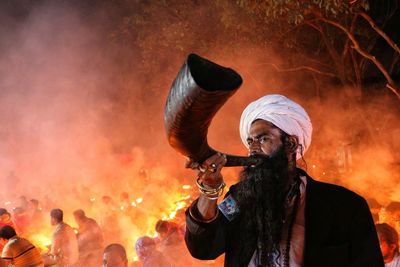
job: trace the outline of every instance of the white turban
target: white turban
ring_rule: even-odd
[[[251,125],[255,120],[260,119],[265,120],[270,122],[287,134],[296,136],[300,145],[297,151],[296,160],[300,159],[307,150],[311,142],[312,130],[312,125],[309,117],[305,110],[298,104],[282,95],[274,94],[272,95],[267,95],[249,104],[243,112],[240,121],[240,134],[242,141],[247,148],[249,147],[247,141]]]

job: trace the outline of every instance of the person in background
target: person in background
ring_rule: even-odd
[[[17,198],[17,207],[19,207],[25,211],[29,209],[29,203],[26,197],[22,195]]]
[[[38,200],[36,199],[31,199],[29,202],[29,208],[31,216],[31,219],[35,221],[43,221],[44,215],[42,209],[40,208],[40,204]]]
[[[29,215],[27,211],[21,207],[15,207],[13,210],[13,218],[16,230],[17,228],[20,235],[24,235],[28,233],[30,224],[30,220]]]
[[[122,235],[117,214],[118,207],[110,196],[105,195],[102,198],[100,209],[101,213],[100,222],[103,232],[104,239],[108,243],[115,243],[119,241]]]
[[[67,267],[74,266],[78,262],[79,256],[77,239],[74,231],[72,227],[67,224],[63,222],[63,211],[60,209],[54,209],[50,211],[51,223],[55,228],[52,239],[51,249],[49,254],[44,255],[44,259],[45,265],[49,265],[56,264],[61,267]]]
[[[158,234],[159,238],[159,250],[167,257],[169,261],[174,263],[174,266],[179,267],[184,267],[191,266],[193,261],[186,248],[183,237],[179,230],[179,225],[173,222],[160,220],[156,224],[155,229]]]
[[[121,245],[117,243],[114,243],[109,245],[105,248],[103,252],[102,265],[104,267],[127,267],[128,265],[128,261],[125,248]]]
[[[93,219],[86,216],[85,212],[81,209],[77,209],[73,214],[75,220],[79,227],[77,236],[78,244],[79,251],[80,263],[85,266],[100,266],[99,258],[100,260],[103,248],[103,234],[101,229],[97,222]]]
[[[178,225],[176,223],[162,220],[158,220],[156,224],[155,229],[157,233],[159,236],[160,241],[163,243],[174,243],[183,240],[183,236],[180,236]]]
[[[39,201],[36,199],[31,199],[29,202],[30,225],[31,230],[33,230],[29,232],[35,232],[40,229],[45,221],[44,214],[40,207]]]
[[[10,226],[14,229],[16,229],[15,225],[11,218],[11,214],[4,208],[0,208],[0,229],[4,227],[5,226]],[[2,250],[3,248],[3,246],[0,242],[0,254]]]
[[[15,226],[11,218],[11,214],[4,208],[0,208],[0,229],[4,226],[8,225],[9,226],[13,227],[15,230]]]
[[[26,239],[19,237],[11,226],[7,225],[0,229],[0,242],[4,247],[1,256],[4,266],[25,267],[40,267],[44,266],[39,250],[30,242]]]
[[[376,231],[377,231],[380,244],[381,251],[384,259],[385,267],[400,267],[400,260],[398,238],[398,234],[395,229],[386,223],[376,224]]]
[[[139,258],[142,263],[142,267],[172,267],[171,263],[168,260],[161,252],[157,250],[155,240],[147,236],[144,236],[139,238],[136,242],[135,246],[136,252]]]

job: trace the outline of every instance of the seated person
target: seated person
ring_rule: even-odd
[[[15,231],[12,227],[7,225],[0,229],[0,241],[4,246],[1,257],[3,260],[4,266],[27,267],[39,267],[44,266],[39,250],[31,243],[27,240],[18,236]]]
[[[43,257],[44,259],[45,265],[56,265],[62,267],[68,267],[72,266],[78,262],[79,255],[77,238],[74,231],[72,227],[67,224],[63,221],[63,211],[60,209],[53,209],[50,213],[51,223],[55,228],[52,238],[52,242],[50,252]]]
[[[101,229],[97,222],[93,219],[86,216],[85,212],[81,209],[74,211],[73,215],[75,220],[79,227],[77,235],[78,246],[79,250],[79,256],[81,265],[88,266],[97,266],[101,265],[101,261],[100,261],[103,249],[103,234]]]
[[[142,263],[142,267],[170,267],[172,266],[167,259],[161,252],[156,249],[156,245],[155,240],[147,236],[144,236],[139,238],[136,242],[135,247],[137,254],[139,258]]]
[[[384,222],[383,224],[376,224],[376,228],[383,257],[385,265],[385,267],[400,267],[399,245],[398,244],[398,234],[394,228]]]
[[[159,248],[160,252],[164,254],[168,258],[169,262],[173,262],[175,267],[187,267],[192,265],[193,260],[187,249],[182,235],[179,228],[179,225],[173,222],[160,220],[156,224],[155,229],[159,236]]]

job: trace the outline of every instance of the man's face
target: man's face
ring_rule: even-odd
[[[127,261],[122,258],[121,257],[117,252],[113,251],[110,251],[103,254],[103,267],[127,267]]]
[[[250,128],[249,135],[247,142],[249,146],[249,154],[252,155],[262,154],[271,157],[275,155],[282,146],[281,134],[280,130],[271,123],[267,121],[263,120],[257,120],[252,123]]]
[[[158,232],[158,234],[162,240],[163,239],[166,238],[168,236],[168,232],[166,231],[160,231],[162,232]]]
[[[386,242],[387,241],[383,239],[381,235],[378,235],[380,246],[383,258],[384,258],[385,263],[390,262],[394,255],[395,245],[391,245]]]
[[[138,244],[136,244],[135,247],[136,253],[139,258],[139,259],[143,261],[146,257],[147,256],[147,252],[148,252],[145,246]]]
[[[50,217],[50,222],[52,226],[53,224],[53,226],[57,224],[57,223],[56,219],[51,216]]]
[[[267,156],[271,159],[263,164],[256,166],[245,167],[241,175],[241,182],[237,187],[235,195],[240,210],[244,211],[241,218],[245,232],[251,233],[252,239],[249,239],[249,235],[240,235],[239,239],[245,246],[250,245],[255,241],[260,243],[260,251],[265,251],[267,256],[268,253],[275,253],[278,248],[282,236],[283,222],[285,214],[285,198],[289,181],[289,161],[288,154],[291,151],[286,151],[282,141],[283,137],[281,131],[271,123],[263,120],[256,120],[250,127],[248,142],[250,155],[260,155]],[[269,260],[264,256],[261,260],[264,264]],[[266,225],[270,227],[263,227]]]

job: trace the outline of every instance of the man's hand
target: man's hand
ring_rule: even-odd
[[[222,153],[218,153],[213,155],[204,161],[201,165],[190,160],[186,162],[186,168],[190,168],[196,170],[197,175],[204,187],[217,188],[223,183],[223,177],[221,173],[221,170],[227,161],[226,155],[220,154]],[[197,212],[192,210],[193,207],[190,208],[190,212],[191,216],[198,220],[205,222],[211,221],[215,219],[217,215],[217,199],[210,199],[202,194],[200,194],[196,207]]]
[[[197,176],[203,184],[203,185],[208,186],[212,188],[216,188],[221,185],[223,181],[223,177],[221,173],[222,168],[224,167],[227,161],[226,155],[220,153],[216,153],[204,161],[201,165],[190,160],[187,161],[185,165],[186,168],[190,168],[196,170]]]

